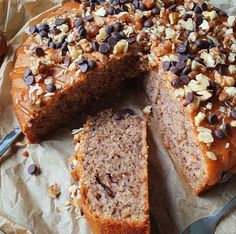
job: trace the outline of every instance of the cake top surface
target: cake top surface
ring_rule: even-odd
[[[206,156],[212,171],[221,166],[228,171],[235,160],[231,156],[235,150],[236,104],[236,86],[235,82],[236,66],[235,60],[236,56],[236,41],[235,37],[236,23],[236,17],[228,15],[223,11],[202,0],[183,0],[179,1],[171,0],[111,0],[109,1],[78,1],[78,3],[69,3],[51,14],[40,24],[31,26],[27,30],[29,36],[23,46],[18,52],[19,56],[12,74],[14,82],[13,89],[13,96],[14,104],[17,105],[30,115],[39,109],[76,82],[84,79],[91,70],[103,67],[114,60],[119,59],[127,53],[137,53],[143,61],[148,61],[149,69],[164,73],[163,78],[168,80],[167,84],[173,91],[176,97],[191,116],[196,130],[196,136]]]

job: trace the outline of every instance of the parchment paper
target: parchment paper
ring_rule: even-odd
[[[28,145],[23,137],[19,143],[11,148],[0,161],[0,231],[7,233],[28,234],[32,233],[39,234],[68,234],[81,233],[88,234],[89,231],[84,218],[77,220],[73,209],[66,209],[65,203],[69,198],[68,188],[73,184],[67,168],[67,161],[74,151],[71,141],[73,137],[71,133],[72,128],[80,128],[84,114],[79,120],[72,123],[70,127],[58,129],[41,144]],[[236,177],[232,178],[229,182],[218,186],[200,197],[196,197],[192,191],[175,169],[169,157],[159,141],[158,132],[155,128],[155,124],[151,116],[149,122],[150,126],[148,135],[149,147],[150,202],[151,208],[151,221],[153,228],[153,233],[173,234],[178,233],[191,223],[197,219],[211,214],[220,208],[236,194]],[[4,31],[9,43],[9,51],[0,69],[0,140],[18,124],[11,106],[10,89],[11,83],[9,75],[13,65],[15,51],[22,43],[25,37],[23,25],[30,19],[27,24],[35,24],[41,20],[50,7],[58,7],[63,0],[0,0],[0,30]],[[131,88],[127,87],[121,93],[117,93],[113,98],[116,107],[124,106],[132,107],[140,114],[142,110],[148,103],[140,88]],[[236,209],[221,222],[216,231],[217,234],[231,234],[236,233]],[[236,2],[232,0],[212,0],[211,2],[225,10],[231,14],[236,13]],[[61,194],[59,198],[54,200],[50,198],[47,193],[48,186],[57,182],[61,187]],[[29,175],[27,171],[28,166],[33,163],[40,167],[41,173],[36,176]],[[98,108],[105,108],[111,106],[111,101],[107,103],[103,100]],[[29,158],[22,155],[25,150],[29,151]]]

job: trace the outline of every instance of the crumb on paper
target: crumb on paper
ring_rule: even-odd
[[[28,144],[25,140],[21,142],[16,142],[15,146],[19,148],[23,148],[28,147]]]
[[[83,131],[85,129],[82,128],[78,128],[80,129],[73,129],[72,131],[72,135],[75,135]]]
[[[60,185],[59,185],[56,183],[54,184],[50,186],[49,186],[48,190],[48,194],[51,198],[55,199],[58,198],[61,192],[60,187]]]
[[[25,157],[29,157],[29,152],[27,150],[23,152],[22,155]]]
[[[152,106],[147,106],[143,109],[143,113],[149,115],[150,114],[152,110]]]

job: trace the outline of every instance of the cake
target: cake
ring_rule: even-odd
[[[82,111],[91,101],[116,90],[124,80],[137,77],[144,73],[143,79],[144,89],[153,107],[153,114],[165,145],[169,151],[173,160],[197,194],[228,178],[230,174],[235,173],[236,163],[235,145],[236,109],[236,88],[235,81],[236,67],[235,63],[236,49],[235,31],[236,27],[236,17],[228,15],[223,11],[202,0],[158,0],[117,0],[101,1],[81,1],[66,4],[62,7],[48,15],[43,22],[37,25],[32,25],[27,31],[29,35],[26,41],[18,51],[15,65],[12,74],[12,90],[13,104],[22,130],[30,142],[38,142],[47,134]]]
[[[2,32],[0,30],[0,63],[1,61],[1,60],[3,57],[7,52],[7,44]]]
[[[132,113],[129,109],[113,114],[111,110],[107,110],[100,113],[97,116],[89,118],[84,126],[83,130],[79,132],[75,138],[77,142],[76,152],[71,162],[73,169],[73,177],[80,180],[80,199],[79,204],[87,220],[93,234],[107,234],[111,233],[118,234],[128,233],[141,234],[150,233],[149,216],[148,189],[148,165],[147,160],[148,158],[146,136],[146,122]]]

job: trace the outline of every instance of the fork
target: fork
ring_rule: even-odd
[[[6,136],[1,142],[0,140],[0,157],[4,154],[11,145],[17,138],[21,133],[21,129],[19,128],[15,128],[14,130],[7,135]]]
[[[217,225],[221,218],[231,211],[236,205],[236,195],[232,200],[228,202],[225,206],[214,214],[208,217],[203,218],[196,221],[187,227],[181,234],[213,234],[215,231]]]

